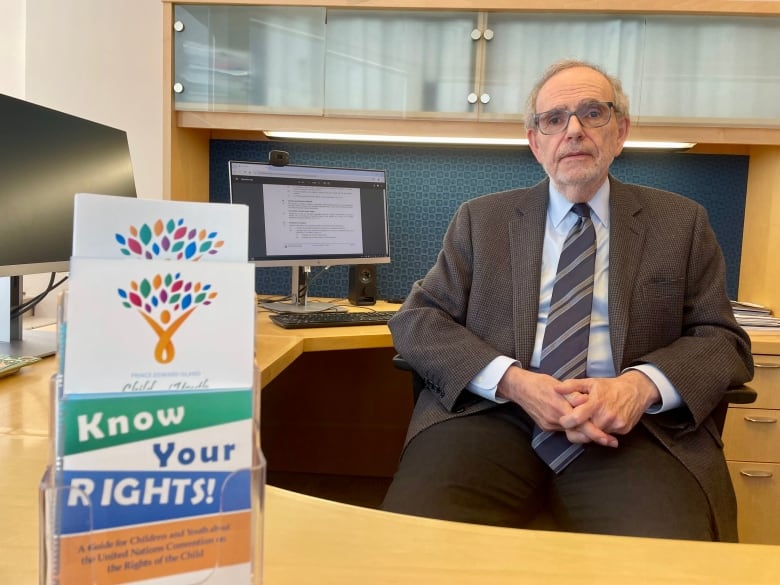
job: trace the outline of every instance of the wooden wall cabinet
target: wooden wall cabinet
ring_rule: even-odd
[[[755,379],[749,384],[759,393],[756,402],[748,405],[735,405],[729,409],[723,435],[727,462],[737,496],[740,542],[759,544],[780,544],[780,355],[755,354],[754,358],[756,366]]]
[[[631,100],[631,115],[635,122],[780,128],[780,103],[774,96],[780,94],[780,61],[763,58],[767,54],[780,54],[780,17],[666,16],[625,14],[380,10],[290,6],[236,6],[217,3],[174,6],[174,102],[176,110],[191,111],[346,116],[521,121],[528,91],[549,63],[572,56],[599,64],[620,78]]]
[[[405,135],[467,136],[515,139],[525,133],[516,110],[513,119],[507,119],[508,105],[521,100],[519,84],[510,79],[517,64],[505,56],[513,47],[511,32],[520,14],[547,12],[548,17],[592,19],[620,15],[687,18],[694,15],[780,18],[780,2],[765,0],[695,0],[683,3],[672,0],[642,0],[627,4],[621,0],[576,0],[567,2],[543,0],[363,0],[359,9],[394,9],[400,11],[459,12],[486,15],[489,20],[476,22],[481,37],[469,45],[470,71],[481,71],[482,79],[473,79],[478,104],[465,106],[458,115],[415,117],[357,115],[336,105],[325,116],[326,103],[312,105],[302,100],[311,98],[311,91],[301,88],[301,83],[320,84],[316,71],[321,71],[318,51],[306,53],[311,63],[306,75],[284,84],[283,78],[278,92],[250,112],[244,106],[220,112],[209,106],[185,110],[177,107],[187,96],[175,93],[176,24],[174,0],[163,0],[163,115],[164,197],[178,200],[209,201],[209,142],[211,138],[266,140],[265,131],[274,130]],[[686,118],[692,111],[676,112],[665,118],[655,108],[643,113],[642,103],[657,104],[662,97],[649,95],[633,100],[639,114],[630,134],[633,140],[677,140],[698,142],[695,152],[750,155],[750,165],[739,294],[745,300],[762,303],[780,311],[780,284],[775,261],[780,251],[780,127],[752,125],[747,121],[725,124],[709,119]],[[283,9],[355,11],[355,0],[295,0],[285,3]],[[278,1],[258,0],[191,0],[183,4],[196,7],[217,6],[231,10],[278,6]],[[680,93],[691,79],[682,73],[666,80]],[[284,113],[268,114],[280,104],[296,106]],[[523,45],[523,58],[527,58],[536,47]],[[209,23],[192,23],[205,35]],[[494,37],[488,41],[483,35],[490,26]],[[239,75],[233,75],[236,86],[246,82]],[[778,63],[769,52],[763,61]],[[481,100],[483,92],[491,95],[486,105]],[[721,45],[733,50],[735,43],[724,41]],[[292,34],[277,27],[272,34]],[[214,72],[215,76],[228,76],[232,71]],[[747,73],[756,64],[743,63]],[[661,62],[666,68],[670,60],[668,54]],[[488,49],[493,56],[484,64]],[[456,96],[437,91],[434,95]],[[440,111],[457,109],[449,105]],[[416,106],[406,114],[421,110]],[[504,87],[494,89],[499,81]],[[397,106],[381,105],[391,110]],[[304,34],[299,28],[294,34]]]

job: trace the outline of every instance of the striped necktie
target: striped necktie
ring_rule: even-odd
[[[570,209],[578,216],[578,220],[568,234],[563,246],[554,283],[549,312],[542,347],[539,371],[561,380],[586,376],[586,370],[591,311],[592,307],[596,242],[595,230],[590,215],[590,207],[584,203],[577,203]],[[559,473],[584,450],[582,445],[570,443],[563,432],[547,432],[535,426],[532,441],[532,447],[554,472]]]

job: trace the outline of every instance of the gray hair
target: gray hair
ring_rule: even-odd
[[[629,99],[623,90],[621,82],[618,78],[608,75],[601,67],[585,61],[569,59],[559,61],[548,67],[542,76],[535,84],[526,102],[525,115],[525,125],[527,129],[537,128],[534,119],[536,112],[536,101],[543,86],[555,75],[565,70],[580,67],[585,67],[593,70],[604,76],[612,87],[614,107],[616,118],[619,122],[628,116],[629,108]]]

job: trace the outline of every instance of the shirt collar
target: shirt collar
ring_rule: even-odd
[[[609,228],[609,206],[610,186],[608,178],[601,186],[593,197],[588,203],[591,208],[591,218],[595,221],[600,222],[605,228]],[[556,189],[551,181],[549,184],[549,202],[548,215],[554,228],[558,229],[561,223],[564,219],[571,208],[572,204],[569,200]]]

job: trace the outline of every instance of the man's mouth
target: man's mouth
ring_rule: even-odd
[[[589,157],[592,155],[585,151],[573,151],[575,152],[564,153],[560,158],[560,160],[583,157]]]

